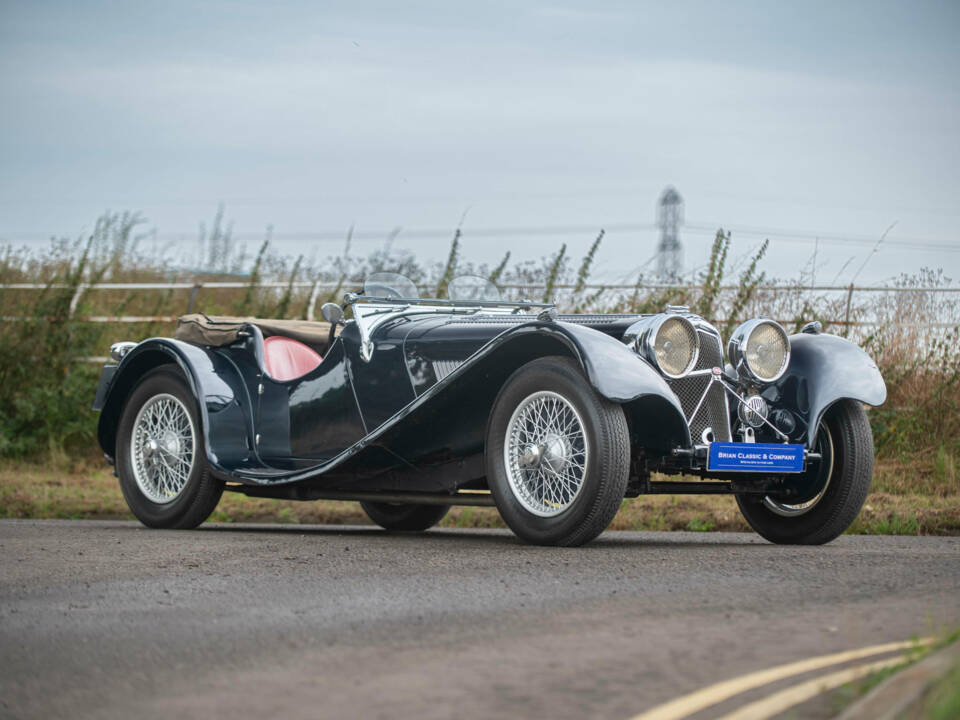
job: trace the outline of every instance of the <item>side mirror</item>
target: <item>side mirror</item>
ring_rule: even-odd
[[[340,305],[331,302],[327,302],[321,308],[321,314],[325,320],[333,326],[342,323],[344,316],[344,312]]]

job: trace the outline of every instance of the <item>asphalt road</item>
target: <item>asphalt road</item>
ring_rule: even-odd
[[[845,536],[824,548],[775,547],[750,534],[608,533],[584,549],[527,547],[501,531],[435,531],[419,536],[390,535],[368,527],[208,525],[196,531],[150,531],[130,522],[0,521],[0,717],[202,717],[206,718],[333,717],[627,717],[718,680],[810,656],[928,634],[937,626],[960,622],[960,539]]]

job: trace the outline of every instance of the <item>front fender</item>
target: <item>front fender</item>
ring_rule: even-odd
[[[574,341],[579,350],[584,368],[591,383],[599,394],[616,403],[627,403],[645,395],[656,394],[667,398],[682,416],[682,410],[677,398],[663,377],[645,360],[625,344],[610,336],[590,328],[570,323],[558,322],[558,326]]]
[[[106,391],[98,424],[98,439],[102,449],[109,457],[115,457],[117,429],[126,399],[143,376],[152,369],[165,364],[176,364],[181,370],[197,402],[208,462],[216,469],[224,471],[248,458],[251,445],[248,440],[252,430],[250,408],[251,402],[236,369],[213,350],[168,338],[151,338],[140,343],[123,358],[116,370]]]
[[[558,340],[580,364],[588,381],[597,393],[612,402],[622,405],[630,420],[636,443],[665,451],[680,444],[685,447],[690,445],[689,429],[679,400],[662,375],[624,343],[598,330],[574,323],[537,321],[513,328],[496,337],[475,355],[467,364],[480,364],[484,355],[500,354],[502,358],[510,348],[523,346],[524,350],[512,356],[508,363],[515,369],[524,363],[550,352],[550,347],[555,347]]]
[[[630,419],[632,428],[640,444],[663,450],[667,450],[678,445],[688,447],[691,443],[688,424],[678,398],[661,374],[644,359],[625,344],[608,335],[583,326],[563,322],[557,323],[578,348],[581,362],[587,376],[595,390],[604,397],[623,406]]]
[[[806,423],[806,443],[813,446],[820,421],[831,406],[840,400],[851,399],[873,406],[882,405],[886,399],[886,387],[876,363],[856,344],[834,335],[795,334],[790,337],[791,349],[790,363],[785,374],[776,384],[781,396],[781,403],[795,411]]]

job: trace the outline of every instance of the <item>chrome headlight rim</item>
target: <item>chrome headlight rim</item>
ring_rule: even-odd
[[[699,358],[700,346],[700,337],[694,324],[686,317],[676,314],[662,314],[655,317],[642,337],[638,338],[638,347],[650,363],[654,365],[661,374],[670,379],[679,379],[685,377],[694,369]],[[671,373],[660,364],[656,352],[656,341],[661,330],[667,323],[678,321],[687,326],[694,339],[694,347],[689,360],[681,373],[677,374]]]
[[[743,323],[735,329],[728,342],[727,353],[728,359],[741,377],[754,383],[765,384],[775,383],[783,376],[789,365],[791,354],[791,347],[789,337],[785,329],[777,322],[768,318],[756,318]],[[754,332],[765,326],[772,326],[782,337],[786,348],[778,371],[770,377],[762,377],[751,367],[746,357],[746,349]]]

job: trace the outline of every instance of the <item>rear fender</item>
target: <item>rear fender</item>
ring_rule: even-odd
[[[102,449],[108,456],[115,457],[118,425],[128,396],[145,374],[157,367],[167,364],[177,364],[197,401],[208,462],[217,470],[224,472],[249,459],[252,434],[251,400],[235,366],[213,350],[168,338],[152,338],[142,342],[125,355],[114,374],[106,391],[98,425],[98,439]]]

